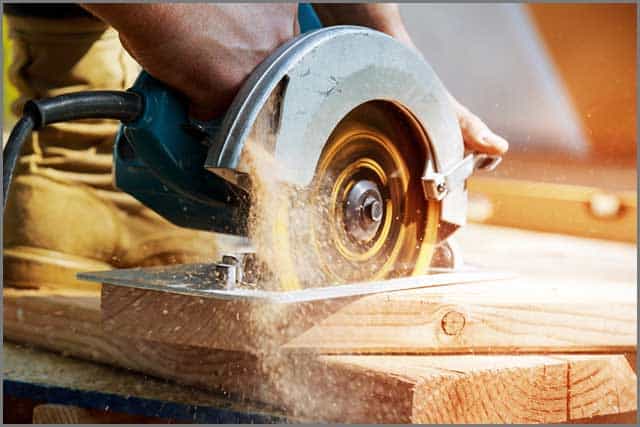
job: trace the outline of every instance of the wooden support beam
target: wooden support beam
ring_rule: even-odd
[[[470,220],[483,223],[555,233],[561,233],[594,238],[608,239],[629,242],[636,242],[637,198],[635,190],[613,192],[591,187],[498,178],[474,177],[467,182],[470,195],[469,214]]]
[[[332,419],[346,416],[349,421],[362,422],[407,422],[429,424],[456,423],[557,423],[600,414],[636,411],[636,381],[623,356],[572,356],[566,361],[563,357],[527,356],[321,356],[319,360],[322,366],[314,375],[300,378],[315,380],[305,387],[317,392],[306,400],[291,400],[306,410],[305,405],[321,410]],[[377,396],[375,406],[370,396]],[[336,407],[335,400],[345,403]],[[622,381],[618,374],[629,379]]]
[[[275,349],[300,350],[334,354],[378,353],[477,353],[590,352],[603,353],[635,351],[637,320],[635,287],[613,282],[608,285],[583,283],[578,287],[548,281],[519,279],[515,280],[471,283],[378,294],[357,298],[321,301],[312,303],[271,305],[234,302],[113,286],[103,286],[102,305],[104,327],[111,332],[160,342],[254,353],[271,352]]]
[[[541,351],[553,346],[552,351],[636,351],[636,246],[630,244],[474,224],[470,224],[457,235],[467,261],[493,269],[508,269],[522,276],[519,280],[459,285],[376,295],[358,299],[278,307],[230,305],[223,303],[177,296],[165,297],[159,302],[157,294],[105,287],[104,311],[105,327],[112,332],[187,345],[205,346],[255,352],[281,345],[291,349],[307,349],[325,353],[352,352],[462,352],[466,351],[519,352]],[[461,319],[457,312],[465,318],[461,331],[451,330]]]
[[[314,355],[306,353],[273,354],[261,359],[243,352],[215,351],[208,349],[157,343],[124,337],[102,330],[100,323],[99,296],[86,292],[51,292],[4,289],[4,333],[6,339],[53,349],[64,353],[133,369],[161,377],[225,392],[238,398],[258,400],[285,408],[291,413],[326,421],[351,422],[565,422],[575,418],[635,411],[636,376],[623,355],[567,355],[545,356],[532,355],[510,356],[497,355],[435,356]]]

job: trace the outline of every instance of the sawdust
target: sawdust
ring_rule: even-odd
[[[324,224],[317,219],[331,215],[329,201],[318,197],[308,198],[306,193],[281,181],[284,172],[268,148],[269,144],[259,138],[249,138],[243,149],[241,163],[244,169],[251,177],[252,199],[249,223],[249,236],[258,259],[268,270],[268,274],[262,274],[259,283],[259,288],[271,290],[292,290],[313,286],[324,286],[332,284],[328,273],[321,268],[321,263],[331,262],[332,271],[341,271],[337,260],[328,256],[321,261],[317,252],[324,251],[323,244],[327,244],[318,230],[313,230],[313,224]],[[337,413],[345,408],[336,405],[333,390],[358,396],[363,385],[346,376],[344,371],[333,367],[321,358],[310,354],[292,353],[282,349],[281,344],[287,341],[285,334],[291,333],[292,327],[304,329],[332,315],[349,301],[338,302],[329,304],[318,302],[302,305],[272,304],[258,303],[250,310],[253,335],[258,338],[257,346],[258,368],[265,381],[260,387],[263,401],[276,402],[293,415],[312,416],[317,419],[330,421],[336,419],[369,420],[369,416],[357,405],[349,409],[353,414]],[[379,266],[371,264],[359,267],[377,270]],[[289,324],[283,324],[282,319],[289,319]],[[344,268],[353,268],[354,264],[347,264]]]
[[[324,276],[317,263],[313,262],[311,239],[310,217],[327,210],[320,202],[308,203],[304,192],[300,189],[283,183],[280,178],[284,172],[271,153],[261,144],[251,139],[245,144],[242,161],[249,172],[252,182],[251,206],[249,224],[249,236],[263,269],[260,279],[260,288],[270,290],[282,290],[289,291],[315,285],[320,285]]]
[[[308,217],[327,210],[321,202],[310,203],[305,200],[305,195],[295,188],[281,182],[282,171],[272,155],[262,143],[250,138],[243,149],[242,162],[252,177],[252,204],[249,223],[249,236],[259,260],[268,270],[268,274],[262,273],[259,288],[274,290],[293,290],[315,283],[319,284],[323,274],[316,263],[312,262]],[[331,404],[331,398],[319,399],[315,394],[311,384],[318,382],[317,371],[308,366],[309,357],[295,357],[283,351],[280,346],[289,325],[282,326],[281,320],[292,307],[285,304],[268,304],[260,303],[253,308],[251,322],[255,330],[255,336],[259,337],[258,350],[259,369],[266,380],[264,386],[264,401],[277,402],[293,414],[322,414]],[[336,382],[334,378],[324,377],[320,381]],[[292,321],[302,321],[299,315],[292,317]]]

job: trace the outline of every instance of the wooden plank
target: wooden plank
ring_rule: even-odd
[[[33,424],[76,424],[83,423],[98,424],[103,422],[108,423],[108,418],[101,414],[94,414],[92,410],[70,405],[42,404],[35,406],[32,420]]]
[[[224,391],[234,396],[258,400],[286,408],[290,414],[328,421],[354,422],[566,422],[576,416],[614,414],[635,410],[636,376],[623,355],[604,355],[597,357],[585,355],[557,356],[522,355],[518,356],[475,355],[471,356],[400,356],[349,355],[271,354],[260,360],[244,353],[216,351],[126,339],[101,330],[97,295],[68,295],[4,289],[4,338],[28,343],[141,371],[186,383]],[[589,387],[581,387],[589,373],[595,373],[600,378]]]
[[[196,298],[175,294],[104,285],[102,291],[102,317],[103,327],[109,332],[152,341],[212,348],[223,350],[247,352],[257,354],[272,351],[293,337],[299,335],[312,326],[319,319],[347,304],[349,300],[336,300],[335,304],[323,302],[276,306],[254,303],[247,301],[234,301]]]
[[[625,424],[638,425],[640,422],[637,411],[631,411],[618,414],[601,415],[588,418],[584,419],[576,419],[568,421],[567,424]]]
[[[494,171],[476,171],[472,178],[493,178],[532,181],[555,184],[600,188],[616,192],[627,191],[637,191],[637,168],[635,156],[626,158],[612,158],[606,159],[600,156],[576,157],[567,153],[532,150],[530,145],[525,151],[516,150],[513,146],[503,161]]]
[[[616,296],[616,289],[613,285],[605,291],[600,288],[576,288],[552,287],[547,283],[522,283],[516,280],[502,283],[470,284],[381,295],[356,301],[284,345],[290,349],[306,349],[331,353],[463,353],[600,352],[604,353],[634,351],[637,342],[635,293],[629,287],[619,287],[620,294]],[[612,305],[620,308],[613,314],[608,301],[617,301]]]
[[[619,389],[609,386],[613,384],[620,384],[619,380],[625,377],[630,368],[628,360],[622,358],[610,359],[605,356],[597,356],[577,357],[573,355],[564,355],[557,358],[568,362],[567,373],[570,377],[568,381],[571,385],[568,391],[571,395],[568,410],[570,419],[577,419],[590,417],[596,414],[606,414],[608,406],[615,405],[618,409],[622,413],[638,409],[631,403],[637,401],[637,388],[633,390],[626,388]],[[593,363],[582,363],[590,358]]]
[[[610,239],[636,243],[637,199],[635,191],[612,192],[593,187],[557,184],[499,178],[475,177],[467,182],[470,195],[469,219],[476,222],[556,233],[563,233],[594,238]]]
[[[255,353],[271,352],[281,346],[288,350],[305,350],[323,353],[470,353],[592,352],[603,353],[634,351],[637,340],[636,292],[634,287],[613,283],[604,286],[583,282],[580,287],[564,286],[562,282],[518,280],[462,284],[371,295],[360,298],[324,301],[315,303],[270,305],[233,302],[112,286],[103,286],[102,305],[104,326],[111,332],[160,342]]]
[[[204,385],[215,384],[217,390],[225,392],[238,391],[237,383],[251,384],[259,366],[256,358],[247,353],[233,352],[212,352],[202,348],[172,345],[130,338],[104,331],[101,324],[100,295],[94,291],[55,290],[23,290],[4,288],[3,293],[4,337],[11,341],[30,344],[89,360],[106,363],[189,384]],[[238,397],[252,397],[255,390],[247,388]]]
[[[176,296],[159,302],[156,295],[151,293],[140,299],[129,294],[137,291],[115,290],[110,303],[105,305],[105,325],[114,332],[149,338],[185,344],[232,348],[255,352],[291,341],[302,348],[322,347],[323,352],[375,352],[461,351],[472,348],[476,351],[535,351],[554,345],[558,351],[596,350],[596,345],[604,345],[604,351],[636,351],[636,245],[476,224],[470,224],[456,235],[466,261],[493,269],[508,269],[523,276],[519,280],[492,284],[469,284],[373,296],[362,299],[294,307],[228,307],[224,305]],[[460,333],[449,336],[444,330],[442,320],[451,311],[465,315],[465,324]]]
[[[538,232],[520,229],[470,223],[454,236],[461,248],[464,259],[471,264],[484,266],[489,269],[507,269],[528,278],[561,283],[563,287],[580,287],[584,282],[605,288],[612,283],[625,284],[632,288],[636,288],[637,274],[637,246],[634,244],[558,234]]]
[[[635,346],[631,354],[603,356],[604,362],[587,355],[574,355],[576,364],[560,355],[549,356],[523,355],[516,356],[474,355],[476,366],[450,364],[452,360],[462,361],[461,356],[389,355],[316,355],[298,350],[284,354],[266,352],[262,359],[244,352],[221,351],[182,345],[173,345],[145,339],[135,339],[102,330],[99,295],[89,292],[55,291],[20,291],[4,289],[4,330],[5,338],[56,350],[68,354],[129,368],[156,376],[221,391],[237,400],[248,399],[266,402],[286,408],[290,414],[308,414],[313,420],[370,422],[444,419],[462,420],[465,414],[475,414],[474,420],[539,419],[575,422],[587,419],[630,419],[636,410],[623,411],[629,400],[636,402],[627,391],[632,383],[635,391]],[[578,294],[584,297],[578,304],[599,300],[599,305],[618,306],[609,302],[610,294],[627,297],[630,288],[634,293],[624,304],[635,304],[635,247],[630,245],[470,224],[460,236],[466,259],[502,269],[507,262],[511,268],[532,278],[561,299]],[[493,293],[504,294],[502,299],[483,298],[482,286],[449,289],[441,295],[453,303],[471,300],[476,291],[476,307],[496,305],[507,311],[506,302],[518,296],[518,287],[495,289]],[[577,392],[553,399],[547,406],[535,406],[552,390],[560,390],[562,381]],[[483,395],[482,383],[494,384],[488,395],[500,395],[505,402],[475,398]],[[580,389],[594,372],[600,380],[592,384],[599,392],[591,396],[588,388]],[[470,404],[463,414],[453,409],[459,394]],[[616,327],[617,312],[602,322],[599,327]],[[567,383],[572,372],[587,373]],[[564,414],[556,408],[563,401],[566,408]],[[230,332],[241,319],[237,319],[225,331]],[[498,393],[503,389],[512,391],[503,396]],[[600,308],[592,306],[594,317]],[[525,389],[526,399],[517,392]],[[394,301],[401,307],[408,302]],[[532,296],[532,304],[541,302]],[[532,404],[523,407],[527,398]]]
[[[570,421],[574,415],[591,416],[636,410],[636,381],[623,356],[575,356],[570,363],[557,358],[530,356],[322,356],[320,360],[326,363],[326,371],[321,371],[315,378],[336,379],[331,390],[322,390],[334,397],[338,394],[344,401],[351,402],[350,408],[338,407],[339,411],[347,410],[350,421],[363,421],[365,411],[377,412],[375,408],[360,403],[361,394],[384,393],[383,403],[389,402],[376,422],[391,422],[383,414],[395,413],[395,421],[431,424],[442,423],[550,423]],[[348,375],[358,369],[370,376],[366,387]],[[604,378],[589,383],[589,387],[583,385],[585,372],[596,372]],[[412,392],[412,404],[409,408],[398,403],[406,402],[406,397],[396,402],[395,395]],[[390,386],[375,377],[382,372],[384,376],[393,375],[397,382]],[[308,404],[322,405],[324,394],[315,398]],[[615,372],[628,377],[629,381],[620,382]],[[341,370],[346,364],[350,365],[349,373]],[[375,387],[371,383],[371,378],[376,378]],[[573,365],[580,359],[579,365]]]

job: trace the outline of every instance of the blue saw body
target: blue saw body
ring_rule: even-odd
[[[173,223],[180,226],[229,234],[246,235],[249,200],[246,192],[204,168],[208,150],[220,128],[222,117],[206,123],[194,121],[188,117],[188,104],[183,97],[143,71],[130,90],[143,96],[144,112],[136,121],[122,125],[117,135],[114,147],[115,186],[128,193]],[[301,33],[321,28],[321,23],[310,4],[299,4],[298,17]]]

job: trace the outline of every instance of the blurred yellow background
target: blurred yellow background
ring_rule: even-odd
[[[2,33],[3,41],[3,121],[4,125],[3,127],[6,133],[8,127],[12,125],[15,121],[15,117],[11,114],[10,105],[13,100],[17,97],[17,92],[14,86],[10,84],[8,77],[8,70],[12,55],[11,43],[8,37],[8,30],[5,16],[3,19],[3,35]]]
[[[635,163],[637,138],[636,132],[637,52],[636,39],[637,29],[635,4],[559,4],[531,4],[527,5],[535,25],[570,96],[591,145],[591,155],[600,158],[617,158]]]

